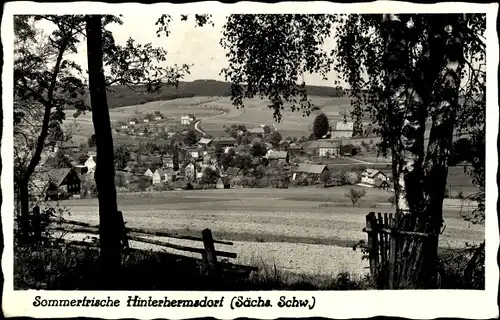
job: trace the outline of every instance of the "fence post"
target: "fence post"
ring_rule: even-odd
[[[39,243],[40,240],[41,242],[41,222],[40,209],[37,205],[33,208],[32,212],[32,216],[31,221],[33,233],[33,243]]]
[[[202,236],[205,250],[203,256],[203,262],[205,271],[209,273],[213,273],[217,268],[217,258],[215,253],[215,249],[212,235],[211,230],[207,228],[202,231]]]
[[[395,223],[395,218],[394,218],[392,213],[390,213],[389,216],[389,226],[391,230],[390,237],[390,244],[389,255],[390,253],[389,262],[389,289],[394,289],[395,285],[395,273],[396,267],[395,269],[396,261],[397,240],[396,231],[393,229],[396,228]]]
[[[369,231],[368,234],[368,248],[369,254],[370,270],[371,274],[375,281],[377,281],[378,248],[377,229],[377,223],[374,212],[370,212],[366,217],[366,226]]]
[[[122,247],[123,249],[127,249],[129,248],[129,244],[126,227],[125,228],[125,223],[122,211],[118,211],[118,217],[120,221],[119,222],[121,226],[122,238]]]

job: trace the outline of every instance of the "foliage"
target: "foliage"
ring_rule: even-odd
[[[318,139],[320,139],[328,133],[329,131],[330,126],[329,125],[329,121],[327,117],[324,113],[320,113],[315,119],[313,123],[313,130],[314,136]]]
[[[257,14],[229,15],[225,25],[221,44],[226,51],[229,59],[229,67],[224,69],[222,73],[231,83],[231,97],[233,104],[239,108],[244,106],[243,99],[259,95],[268,97],[272,103],[268,106],[274,111],[274,120],[281,121],[281,112],[285,103],[289,102],[292,111],[301,110],[305,115],[309,115],[313,104],[308,98],[305,83],[300,81],[302,72],[319,73],[325,78],[330,68],[332,61],[322,46],[324,39],[329,36],[335,17],[327,15],[297,15],[285,14],[275,15]]]
[[[346,184],[353,185],[359,182],[359,177],[355,172],[351,171],[345,173],[343,179]]]
[[[131,158],[130,152],[127,147],[123,145],[120,145],[115,148],[114,152],[114,156],[115,168],[118,170],[123,170],[127,165]]]
[[[209,167],[207,167],[204,171],[200,182],[201,184],[208,185],[216,184],[219,177],[219,175],[217,171]]]
[[[276,131],[272,133],[269,138],[269,142],[274,146],[278,146],[282,139],[282,135],[277,131]]]
[[[198,141],[198,137],[197,133],[193,130],[188,130],[184,137],[184,144],[189,145],[187,146],[191,146],[193,145]]]
[[[265,145],[261,143],[256,143],[252,145],[251,150],[251,155],[255,157],[261,157],[266,155],[267,151],[267,149]]]
[[[92,148],[96,146],[96,136],[97,135],[93,134],[88,138],[87,142],[87,146],[90,148]]]
[[[366,195],[366,190],[364,189],[357,189],[351,188],[348,193],[345,193],[345,197],[349,199],[352,202],[353,206],[354,207],[357,202]]]

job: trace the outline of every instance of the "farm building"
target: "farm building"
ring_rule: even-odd
[[[202,138],[198,141],[198,145],[201,147],[207,147],[211,144],[212,140],[213,139],[206,138]]]
[[[164,157],[163,160],[163,166],[166,168],[173,168],[173,157]]]
[[[230,146],[235,146],[236,144],[236,139],[235,139],[231,137],[217,137],[212,140],[212,141],[214,145],[219,145],[223,147]]]
[[[320,157],[338,157],[340,154],[340,148],[341,146],[339,141],[333,140],[328,140],[324,139],[326,140],[319,140],[311,141],[307,147],[307,149]]]
[[[34,183],[41,191],[45,199],[58,200],[65,194],[72,196],[75,195],[80,195],[81,185],[81,181],[76,171],[70,168],[62,168],[58,169],[52,169],[46,172],[35,175]]]
[[[330,129],[331,127],[330,133],[332,138],[347,137],[352,137],[353,133],[353,127],[354,125],[352,121],[349,121],[344,123],[344,121],[332,121],[330,124]]]
[[[200,156],[200,150],[196,148],[185,148],[185,149],[193,159],[198,159]]]
[[[288,163],[289,161],[289,156],[287,151],[282,151],[268,150],[268,151],[265,157],[269,162],[270,164],[275,163]]]
[[[228,177],[222,177],[218,179],[216,186],[217,189],[230,189],[230,178]]]
[[[387,180],[384,180],[377,178],[375,180],[374,186],[381,189],[385,190],[389,190],[390,188],[390,186]]]
[[[297,177],[297,175],[306,176],[311,176],[317,178],[324,172],[329,170],[327,166],[326,165],[322,165],[310,164],[303,163],[299,165],[297,169],[295,169],[291,180],[295,180]]]
[[[80,147],[76,144],[73,142],[69,142],[57,141],[54,147],[53,148],[53,152],[57,152],[60,150],[68,152],[78,152],[80,149]]]
[[[303,153],[303,147],[297,144],[293,143],[289,145],[287,150],[290,157],[294,157],[299,156]]]
[[[139,123],[138,119],[134,118],[132,119],[130,119],[129,122],[130,125],[134,125]]]
[[[387,177],[382,171],[374,169],[366,169],[361,175],[361,183],[364,184],[371,186],[376,186],[376,180],[385,181],[387,182],[388,178]],[[379,184],[382,182],[378,182]]]

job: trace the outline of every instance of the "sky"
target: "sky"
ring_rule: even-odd
[[[223,26],[226,20],[226,15],[211,15],[215,26],[208,25],[201,27],[197,27],[194,21],[194,16],[190,16],[188,21],[180,21],[180,16],[172,16],[170,27],[171,33],[167,39],[164,35],[158,38],[156,34],[157,27],[155,23],[161,14],[153,15],[149,12],[138,12],[133,15],[128,14],[122,17],[123,25],[113,24],[107,28],[113,32],[117,44],[123,45],[130,37],[142,44],[151,43],[156,47],[163,47],[168,53],[165,66],[188,64],[192,65],[190,72],[183,80],[190,81],[201,79],[211,79],[224,81],[223,76],[219,75],[220,71],[229,65],[224,50],[219,42],[222,35]],[[328,77],[330,81],[323,81],[319,75],[304,74],[304,79],[308,85],[334,86],[334,80],[339,80],[337,74],[331,72]],[[86,69],[86,43],[82,42],[78,49],[79,54],[69,57]],[[47,21],[41,27],[48,33],[53,29]],[[329,48],[333,43],[333,38],[324,44]]]

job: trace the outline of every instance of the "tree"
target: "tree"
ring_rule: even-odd
[[[345,183],[351,185],[353,185],[359,182],[359,178],[356,172],[355,172],[350,171],[345,173],[343,178]]]
[[[395,195],[391,195],[388,200],[388,201],[391,205],[391,209],[392,208],[396,205],[396,199]]]
[[[255,157],[261,157],[266,155],[267,151],[267,149],[264,144],[260,143],[256,143],[252,145],[251,150],[251,155]]]
[[[62,150],[58,150],[55,154],[53,158],[54,158],[53,167],[56,168],[72,168],[71,161],[67,155]]]
[[[42,153],[46,145],[49,129],[60,125],[65,118],[64,107],[80,110],[86,110],[83,82],[73,75],[80,69],[77,65],[64,57],[69,53],[75,51],[75,38],[78,32],[75,27],[82,21],[73,17],[66,19],[55,16],[38,16],[16,15],[14,19],[14,138],[14,179],[16,199],[19,203],[21,233],[26,240],[29,230],[29,185],[33,174],[40,161]],[[42,19],[51,20],[56,27],[54,31],[48,36],[36,27],[36,22]]]
[[[184,137],[184,143],[189,146],[195,145],[198,140],[198,137],[195,131],[193,130],[188,130]]]
[[[286,101],[302,109],[308,108],[307,91],[296,85],[302,72],[319,73],[324,76],[333,68],[349,84],[353,110],[351,116],[354,122],[353,136],[362,134],[362,115],[370,114],[381,135],[382,141],[378,146],[378,151],[384,155],[391,153],[397,203],[396,209],[406,214],[410,222],[408,226],[409,231],[423,232],[428,224],[434,240],[424,243],[418,239],[408,239],[413,242],[402,255],[410,261],[401,272],[396,287],[419,288],[434,288],[436,281],[437,242],[442,224],[442,210],[450,150],[454,131],[468,136],[474,147],[474,164],[469,171],[473,180],[480,188],[477,197],[479,201],[477,215],[480,221],[484,213],[485,77],[485,14],[433,14],[369,15],[351,14],[347,15],[234,15],[229,17],[225,26],[222,43],[227,51],[231,65],[224,71],[227,78],[232,80],[233,103],[239,106],[243,104],[240,98],[261,94],[270,98],[276,117],[281,118],[281,107]],[[330,53],[321,46],[334,30],[338,46]],[[429,146],[424,150],[425,129],[430,124]],[[414,254],[421,249],[425,254]]]
[[[270,126],[268,125],[264,125],[266,126],[263,126],[264,133],[267,135],[271,134],[272,131]]]
[[[366,195],[366,190],[362,189],[358,189],[350,188],[349,192],[345,193],[345,197],[349,199],[352,202],[353,208],[357,202]]]
[[[115,181],[114,155],[112,134],[106,94],[106,86],[103,68],[103,48],[102,17],[98,15],[85,16],[87,37],[87,53],[89,72],[89,88],[92,111],[92,117],[96,139],[97,156],[95,178],[97,187],[99,207],[100,265],[103,284],[115,289],[118,282],[118,273],[121,263],[121,234],[116,192]]]
[[[88,138],[87,142],[87,146],[90,148],[92,148],[96,146],[96,136],[97,135],[93,134]]]
[[[329,132],[329,121],[327,117],[324,113],[319,113],[321,114],[317,115],[313,123],[313,131],[314,135],[317,139],[321,139],[324,136]]]
[[[131,159],[130,152],[126,146],[124,145],[119,145],[119,146],[115,148],[114,155],[114,161],[116,170],[123,170]]]
[[[269,139],[269,141],[274,147],[278,146],[282,139],[282,135],[277,131],[276,131],[272,133]]]
[[[201,184],[212,185],[217,183],[217,179],[219,178],[217,171],[209,167],[207,167],[204,171],[200,182]]]
[[[329,170],[325,170],[325,171],[321,173],[320,177],[320,181],[321,181],[326,184],[326,183],[330,181],[332,175],[330,171]]]

